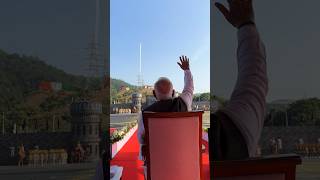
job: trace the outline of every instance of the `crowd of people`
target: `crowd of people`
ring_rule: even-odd
[[[303,139],[301,137],[296,145],[296,147],[295,152],[303,157],[310,158],[320,158],[320,138],[318,138],[318,142],[316,143],[305,143]]]
[[[302,157],[313,158],[320,158],[320,138],[318,138],[317,142],[309,143],[305,143],[303,139],[304,138],[299,138],[296,143],[295,146],[294,152],[290,152],[292,153],[296,153],[302,156]],[[282,138],[278,137],[276,138],[272,137],[269,141],[269,154],[274,154],[291,153],[287,151],[289,150],[288,149],[286,150],[282,141]]]
[[[89,147],[81,145],[79,141],[76,146],[70,151],[70,156],[68,153],[66,149],[41,149],[37,146],[34,147],[34,148],[27,151],[24,146],[23,144],[20,144],[18,148],[18,166],[23,166],[27,162],[28,166],[37,167],[41,167],[51,165],[61,165],[69,163],[81,163],[85,161],[88,156],[90,156],[90,154]],[[14,156],[14,152],[11,152],[10,156]]]
[[[112,111],[113,114],[129,114],[133,112],[134,111],[130,108],[113,108]]]
[[[282,139],[279,137],[277,138],[271,138],[270,141],[270,150],[271,154],[281,154],[283,151]]]
[[[33,167],[42,166],[40,167],[51,165],[60,165],[67,164],[68,156],[68,155],[65,149],[55,149],[45,150],[33,149],[29,151],[29,158],[28,165]]]

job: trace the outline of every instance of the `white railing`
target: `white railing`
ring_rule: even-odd
[[[130,139],[137,129],[137,125],[135,126],[129,130],[123,138],[124,139],[122,139],[119,141],[112,144],[112,158],[118,153],[127,142]]]

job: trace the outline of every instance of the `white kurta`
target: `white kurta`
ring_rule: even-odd
[[[266,65],[266,54],[264,45],[260,38],[258,31],[254,25],[248,25],[238,29],[238,48],[237,52],[238,70],[238,78],[233,92],[229,102],[225,108],[221,110],[228,115],[242,134],[247,144],[249,156],[251,157],[255,156],[258,144],[264,123],[266,107],[266,97],[268,90],[268,83]]]
[[[189,112],[190,111],[192,110],[191,104],[192,106],[194,86],[192,74],[190,70],[185,70],[184,73],[184,88],[180,96],[185,103]],[[138,126],[137,135],[140,145],[142,145],[144,144],[144,139],[143,139],[145,131],[143,123],[142,113],[139,113],[138,118]],[[142,161],[141,152],[141,146],[140,146],[140,150],[139,159],[141,159]]]

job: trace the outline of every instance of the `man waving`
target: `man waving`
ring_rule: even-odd
[[[238,67],[238,76],[237,81],[229,102],[225,108],[221,109],[216,113],[211,115],[211,124],[210,130],[212,133],[210,136],[211,141],[213,141],[213,158],[217,160],[234,159],[240,159],[255,156],[256,151],[263,126],[266,106],[266,97],[268,89],[268,83],[266,65],[266,57],[265,48],[256,27],[254,17],[254,13],[252,4],[252,0],[228,0],[229,9],[219,3],[215,4],[224,16],[227,21],[237,29],[238,41],[237,59]]]

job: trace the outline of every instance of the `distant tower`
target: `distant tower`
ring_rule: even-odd
[[[139,69],[138,80],[137,82],[139,87],[142,87],[144,84],[142,73],[142,47],[141,42],[139,48],[140,48],[139,55]]]
[[[103,75],[105,76],[109,76],[108,71],[110,68],[109,62],[110,42],[108,34],[109,34],[110,30],[108,27],[108,24],[110,24],[110,20],[109,15],[107,11],[109,11],[110,0],[103,0],[102,3],[101,8],[102,6],[102,21],[99,22],[102,22],[102,31],[101,35],[103,46]],[[108,78],[110,77],[106,77],[104,78]]]
[[[142,94],[138,93],[133,93],[132,96],[132,104],[133,108],[137,111],[135,112],[141,112],[142,100]]]
[[[99,35],[99,25],[100,7],[100,0],[96,0],[96,15],[94,31],[92,38],[89,43],[88,46],[87,51],[88,49],[88,57],[87,72],[89,77],[101,77],[101,71],[103,68],[104,63],[100,62],[99,53],[98,39]]]
[[[88,49],[88,63],[87,72],[89,77],[100,77],[100,73],[101,63],[99,61],[98,50],[98,46],[96,41],[95,38],[92,38],[91,42],[87,45],[89,45],[87,49]],[[93,36],[95,36],[94,34]]]
[[[156,103],[156,98],[152,95],[147,95],[146,98],[146,104],[147,106],[152,105],[155,101]]]
[[[74,148],[79,141],[82,147],[86,149],[88,153],[88,157],[86,159],[87,162],[93,162],[99,160],[100,154],[99,150],[101,122],[100,117],[102,113],[102,105],[101,103],[85,101],[79,101],[81,102],[72,103],[70,107],[70,111],[72,118],[72,123],[73,145]]]

